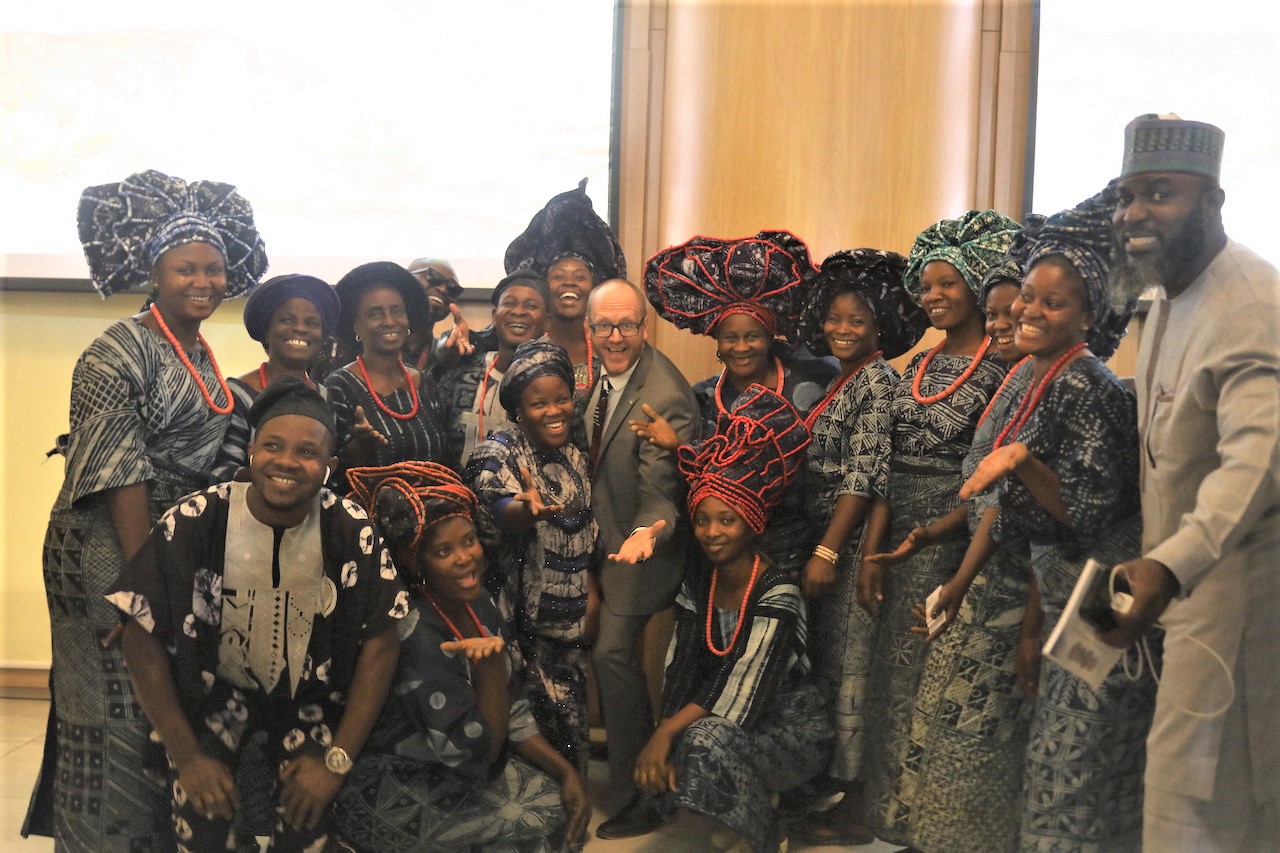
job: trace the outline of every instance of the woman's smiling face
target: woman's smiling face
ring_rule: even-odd
[[[719,498],[709,496],[702,499],[694,510],[692,518],[695,538],[713,564],[718,565],[728,563],[741,556],[752,547],[755,537],[755,533],[740,514]]]
[[[978,303],[964,278],[954,266],[944,261],[933,261],[925,265],[921,277],[921,304],[934,328],[944,331],[963,328],[967,323],[976,322],[978,314]]]
[[[191,242],[174,247],[164,252],[157,261],[153,270],[155,286],[154,303],[169,323],[193,324],[197,325],[211,315],[221,302],[227,290],[225,262],[221,253],[214,245],[204,242]]]
[[[862,360],[879,348],[879,333],[873,312],[861,297],[851,292],[844,292],[832,299],[823,322],[823,334],[831,354],[843,364],[852,364]]]
[[[288,367],[299,369],[305,368],[318,353],[324,337],[323,321],[320,312],[311,301],[303,297],[292,297],[280,305],[272,315],[266,331],[265,342],[270,358]]]
[[[355,332],[363,346],[364,352],[388,355],[398,355],[403,347],[409,331],[407,310],[400,292],[392,286],[374,285],[366,290],[359,298],[354,325]]]
[[[457,517],[447,519],[434,525],[427,530],[419,547],[417,559],[417,568],[424,583],[437,599],[463,603],[476,599],[482,593],[483,550],[472,522],[468,518]]]
[[[521,392],[518,405],[518,419],[520,427],[534,444],[545,449],[555,449],[563,446],[569,441],[573,415],[572,389],[560,377],[545,375],[534,380]]]
[[[772,339],[764,325],[754,318],[744,313],[734,312],[724,317],[716,327],[715,335],[717,346],[717,354],[732,378],[744,383],[761,377],[765,374],[770,363],[770,350]]]

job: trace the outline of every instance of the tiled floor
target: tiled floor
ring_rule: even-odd
[[[42,701],[17,699],[0,699],[0,853],[44,853],[53,849],[52,840],[45,838],[22,839],[18,833],[24,817],[29,795],[40,764],[48,703]],[[605,841],[594,838],[594,827],[606,817],[597,805],[591,825],[592,833],[587,848],[604,853],[700,853],[716,849],[709,836],[718,825],[709,820],[684,814],[657,832],[639,838]],[[604,802],[607,767],[602,763],[593,763],[589,776],[592,797],[596,803]],[[888,853],[896,847],[880,842],[868,846],[843,848],[835,847],[810,848],[794,843],[791,850],[858,851],[865,853]]]
[[[45,838],[22,839],[19,833],[26,811],[28,800],[41,762],[48,704],[44,701],[15,699],[0,699],[0,851],[20,851],[24,853],[42,853],[53,850],[53,840]]]

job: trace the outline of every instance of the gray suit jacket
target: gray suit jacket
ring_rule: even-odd
[[[611,610],[620,615],[644,615],[662,610],[671,603],[683,577],[685,562],[691,541],[684,504],[685,483],[677,468],[675,456],[640,439],[627,426],[629,420],[645,418],[640,405],[647,403],[670,422],[682,444],[697,439],[698,407],[687,380],[667,357],[646,344],[621,398],[605,427],[592,480],[592,507],[600,530],[605,555],[615,553],[635,528],[666,520],[653,555],[643,564],[631,565],[604,559],[601,575],[603,595]]]

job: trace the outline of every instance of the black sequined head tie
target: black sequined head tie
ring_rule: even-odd
[[[570,256],[583,261],[591,271],[594,283],[626,276],[626,261],[613,229],[594,211],[591,200],[586,193],[587,179],[583,178],[576,189],[555,195],[530,221],[525,231],[509,244],[504,257],[504,269],[509,274],[528,269],[544,277],[556,262]]]

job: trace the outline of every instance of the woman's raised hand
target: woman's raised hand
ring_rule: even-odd
[[[363,407],[358,405],[355,409],[355,420],[353,424],[351,440],[368,449],[374,449],[389,442],[386,436],[373,427],[368,420]]]
[[[875,554],[864,558],[864,561],[873,561],[886,568],[900,563],[913,556],[923,548],[933,543],[934,539],[931,530],[926,526],[920,526],[911,530],[901,543],[893,551]]]
[[[1013,473],[1029,456],[1029,451],[1023,442],[1014,442],[994,450],[981,461],[973,473],[961,487],[959,495],[962,500],[967,500],[985,491],[992,485],[1004,477]]]
[[[667,420],[647,403],[641,403],[641,409],[649,421],[632,420],[628,422],[630,430],[642,439],[669,452],[674,452],[679,444],[678,436]]]
[[[566,506],[561,504],[545,504],[528,469],[520,467],[521,480],[524,490],[514,496],[513,500],[522,502],[526,505],[529,515],[535,522],[543,520],[563,511]]]

